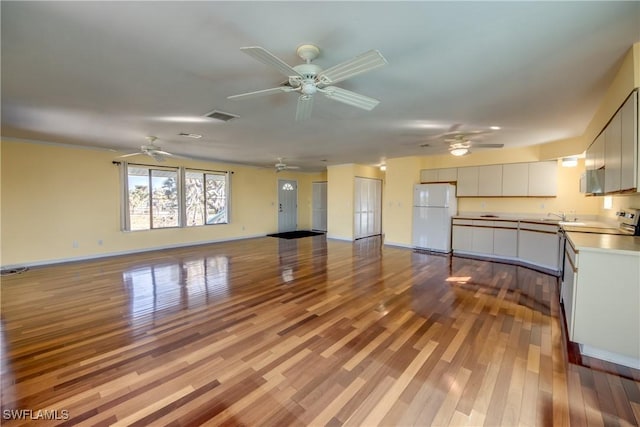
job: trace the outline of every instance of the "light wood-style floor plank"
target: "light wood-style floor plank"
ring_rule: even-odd
[[[34,268],[20,275],[1,277],[0,363],[3,425],[30,425],[40,409],[60,419],[40,419],[37,425],[305,426],[380,425],[459,426],[640,425],[640,372],[587,358],[579,365],[572,363],[571,346],[566,340],[556,278],[522,267],[382,246],[378,237],[350,243],[316,237],[293,240],[259,238]]]

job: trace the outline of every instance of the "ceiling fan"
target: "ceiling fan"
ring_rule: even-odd
[[[473,141],[473,139],[479,136],[490,133],[498,128],[496,128],[489,130],[477,130],[463,131],[459,130],[462,125],[460,124],[453,124],[447,132],[432,136],[428,138],[429,140],[440,139],[448,145],[448,151],[455,156],[460,156],[468,154],[471,148],[500,148],[504,147],[504,144],[489,143],[478,143]],[[422,143],[420,147],[429,147],[433,144],[427,143]]]
[[[120,158],[124,158],[129,157],[140,155],[147,155],[151,157],[155,160],[159,162],[163,162],[166,157],[185,158],[185,157],[176,155],[163,150],[158,146],[154,143],[158,138],[154,136],[148,136],[144,138],[146,138],[149,143],[140,147],[140,151],[138,152],[127,154],[120,156]]]
[[[277,163],[274,165],[276,170],[276,173],[286,170],[292,170],[301,169],[299,168],[301,167],[297,166],[288,165],[283,162],[283,158],[277,158]]]
[[[280,93],[296,92],[300,93],[298,100],[296,112],[296,121],[303,121],[310,117],[313,105],[314,95],[319,92],[330,99],[369,111],[379,104],[378,100],[331,85],[387,64],[386,60],[378,50],[371,50],[344,62],[324,70],[317,65],[311,63],[320,53],[319,47],[307,43],[298,47],[295,53],[306,62],[292,67],[262,47],[241,47],[241,51],[259,61],[276,69],[289,78],[284,85],[272,88],[229,96],[228,99],[243,99]]]

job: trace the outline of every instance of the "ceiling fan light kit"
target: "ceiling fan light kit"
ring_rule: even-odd
[[[268,95],[285,92],[299,92],[295,121],[302,121],[308,119],[311,114],[314,95],[319,92],[328,98],[351,106],[369,111],[379,104],[378,100],[331,85],[387,64],[386,59],[376,50],[370,50],[349,60],[324,70],[317,65],[310,62],[320,55],[320,49],[316,46],[309,44],[303,44],[297,48],[296,53],[305,62],[292,67],[262,47],[257,46],[240,48],[242,52],[265,64],[273,67],[281,73],[288,77],[288,85],[229,96],[226,98],[235,100]]]
[[[450,153],[455,156],[461,156],[465,155],[469,153],[469,150],[466,148],[455,148],[450,150]]]

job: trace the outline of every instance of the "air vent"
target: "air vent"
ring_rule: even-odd
[[[180,136],[192,138],[197,139],[202,138],[202,135],[200,134],[188,133],[182,132],[178,134]]]
[[[218,120],[226,122],[239,117],[239,116],[217,110],[214,110],[204,115],[207,117]]]

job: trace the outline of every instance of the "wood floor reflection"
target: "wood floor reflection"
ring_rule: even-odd
[[[379,239],[364,239],[354,243],[331,241],[321,236],[292,240],[261,238],[36,268],[21,274],[2,278],[2,425],[28,425],[40,410],[57,411],[58,420],[39,420],[37,425],[357,425],[486,426],[640,425],[640,374],[630,369],[622,376],[568,363],[554,277],[520,267],[483,261],[419,253],[406,249],[381,246]],[[22,420],[8,420],[10,414],[22,416]]]

